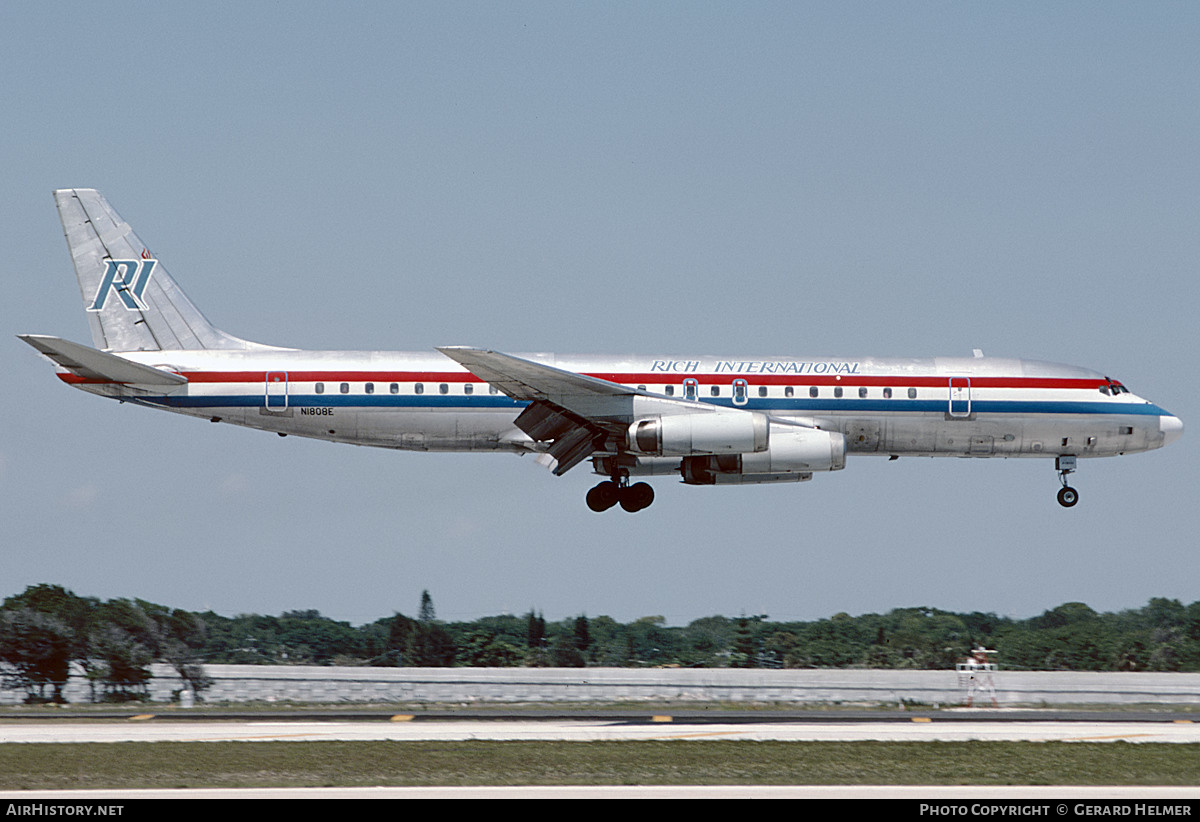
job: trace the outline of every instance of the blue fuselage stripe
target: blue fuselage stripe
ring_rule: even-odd
[[[460,411],[517,409],[528,405],[505,396],[425,395],[314,395],[288,395],[286,407],[370,408],[461,410]],[[702,400],[709,404],[792,416],[819,413],[940,413],[950,410],[946,400],[776,399],[753,399],[737,406],[729,399]],[[1167,411],[1151,403],[1083,402],[1019,400],[979,400],[970,402],[970,410],[976,414],[1140,415],[1150,416],[1169,415]],[[178,397],[141,397],[140,401],[166,407],[197,408],[264,407],[265,402],[263,394],[237,394]],[[272,407],[282,407],[282,397],[272,397]]]

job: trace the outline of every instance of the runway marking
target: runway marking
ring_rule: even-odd
[[[211,741],[323,741],[333,739],[445,739],[460,738],[630,740],[679,741],[777,739],[782,741],[862,739],[928,741],[939,739],[954,741],[1007,739],[1027,741],[1161,743],[1200,743],[1200,722],[1174,724],[1141,722],[1124,724],[1022,722],[1009,725],[941,722],[938,717],[905,718],[895,723],[812,723],[804,725],[760,723],[691,725],[671,724],[670,728],[595,720],[564,723],[531,721],[426,723],[410,721],[317,722],[313,721],[246,721],[203,727],[176,721],[163,722],[160,714],[157,722],[139,722],[122,729],[118,724],[93,723],[65,724],[37,721],[18,728],[0,725],[0,742],[95,742],[177,740],[192,743]],[[196,730],[211,736],[196,736]]]
[[[270,734],[260,735],[238,736],[213,737],[186,739],[180,741],[191,742],[230,741],[263,740],[292,738],[317,737],[322,736],[322,734],[310,733],[297,733],[295,734]]]
[[[748,733],[745,731],[723,731],[721,732],[701,732],[686,734],[680,734],[651,737],[648,739],[679,739],[737,735]]]

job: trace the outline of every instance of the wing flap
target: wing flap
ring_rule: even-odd
[[[526,407],[513,423],[535,441],[549,441],[563,436],[575,428],[586,426],[586,422],[580,418],[544,402],[536,402]]]
[[[556,461],[551,470],[557,475],[561,475],[598,450],[602,450],[606,433],[604,429],[562,408],[543,401],[538,401],[527,406],[513,423],[535,441],[553,443],[546,452]]]
[[[589,426],[574,428],[555,440],[547,453],[556,459],[557,463],[553,469],[555,475],[560,476],[590,456],[597,450],[603,450],[603,443],[604,437],[602,433],[598,434]]]

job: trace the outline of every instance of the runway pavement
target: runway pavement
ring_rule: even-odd
[[[453,717],[445,715],[275,716],[227,716],[194,714],[186,718],[130,715],[83,719],[77,717],[0,719],[0,743],[62,743],[144,741],[276,741],[295,742],[337,740],[534,740],[604,741],[621,740],[947,741],[994,740],[1082,742],[1200,743],[1200,724],[1183,715],[1041,712],[946,712],[923,715],[846,711],[767,714],[747,713],[618,714],[597,716]],[[1126,786],[595,786],[280,788],[251,789],[0,791],[0,798],[27,802],[41,798],[59,802],[73,798],[94,802],[148,798],[185,799],[222,798],[399,798],[784,798],[948,800],[1017,800],[1056,799],[1194,801],[1200,798],[1200,787]]]
[[[413,741],[510,740],[579,741],[654,740],[903,741],[1022,741],[1200,743],[1200,723],[1184,719],[1117,719],[1113,718],[1031,719],[1025,714],[1007,720],[996,717],[986,719],[928,716],[874,719],[837,717],[779,721],[772,717],[737,717],[737,721],[695,721],[667,716],[636,718],[435,718],[402,715],[390,718],[320,719],[263,718],[190,721],[143,716],[135,718],[81,721],[64,719],[0,721],[0,743],[62,743],[152,741],[253,741],[404,740]]]

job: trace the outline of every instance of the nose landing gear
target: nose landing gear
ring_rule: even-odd
[[[1076,470],[1076,456],[1061,456],[1056,459],[1056,467],[1062,487],[1058,493],[1057,498],[1060,505],[1067,508],[1072,507],[1078,502],[1078,491],[1067,484],[1067,476]]]

